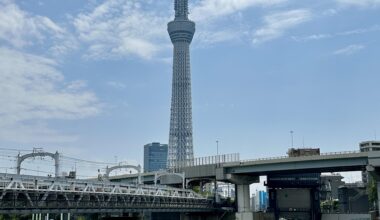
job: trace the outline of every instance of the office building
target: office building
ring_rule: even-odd
[[[376,151],[380,151],[380,141],[364,141],[366,142],[362,142],[358,145],[360,146],[360,151],[363,152]],[[370,182],[370,177],[366,171],[362,172],[362,181],[364,184],[368,184],[366,183]]]
[[[343,180],[344,177],[342,175],[338,174],[323,174],[325,175],[321,175],[321,180],[320,195],[320,199],[321,201],[332,200],[337,200],[338,198],[338,188],[346,184],[345,183]]]
[[[350,184],[346,184],[338,188],[339,206],[339,212],[342,213],[368,213],[369,211],[369,200],[366,187],[363,183],[352,183]]]
[[[162,170],[166,170],[167,166],[168,150],[168,146],[167,144],[153,143],[149,143],[151,144],[146,144],[144,147],[144,171],[146,172],[150,172]]]
[[[268,196],[267,192],[263,191],[256,191],[256,193],[254,194],[252,194],[251,201],[251,207],[252,211],[257,212],[262,212],[266,211],[266,210],[268,206]]]

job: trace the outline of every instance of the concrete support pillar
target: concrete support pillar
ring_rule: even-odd
[[[231,183],[235,184],[236,189],[235,193],[236,193],[238,210],[235,216],[237,220],[253,220],[253,213],[250,209],[250,192],[249,188],[250,184],[260,182],[260,180],[259,176],[242,175],[232,174],[225,174],[223,169],[219,170],[217,170],[217,178],[222,179],[224,179]]]
[[[42,214],[40,214],[42,213],[38,214],[38,220],[42,220]]]
[[[236,214],[236,220],[253,220],[253,213],[250,209],[250,195],[249,184],[237,184],[237,205],[238,211]]]
[[[380,198],[380,181],[377,181],[377,197]],[[380,200],[378,200],[378,210],[380,210]]]
[[[185,213],[181,213],[180,216],[180,220],[190,220],[189,215],[188,217]]]
[[[61,213],[60,216],[60,220],[64,220],[63,217],[63,213]]]
[[[377,190],[378,204],[378,210],[380,210],[380,177],[380,168],[378,168],[379,166],[380,165],[378,161],[376,160],[377,161],[372,161],[372,163],[376,164],[378,167],[376,167],[372,165],[368,165],[366,166],[366,170],[371,177],[376,181],[377,186]],[[371,163],[371,161],[369,162]],[[375,162],[377,163],[374,163]]]
[[[67,220],[70,220],[70,216],[71,217],[69,212],[67,215]]]
[[[32,220],[35,220],[35,214],[32,214]]]
[[[45,220],[49,220],[49,213],[47,213],[45,217]]]

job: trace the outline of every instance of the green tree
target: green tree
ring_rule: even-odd
[[[78,216],[77,220],[86,220],[86,217],[82,216]]]
[[[378,201],[377,190],[377,182],[372,178],[371,178],[369,183],[368,184],[368,189],[367,187],[369,201],[372,205],[373,203],[373,208],[375,208]]]

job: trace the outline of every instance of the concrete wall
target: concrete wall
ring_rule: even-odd
[[[215,177],[216,175],[216,165],[214,164],[210,165],[205,165],[192,167],[188,167],[184,168],[184,172],[186,173],[186,177],[187,179],[203,177]]]
[[[310,210],[311,208],[311,201],[310,190],[308,189],[280,189],[278,190],[277,191],[277,204],[279,209],[283,209],[287,210],[292,209],[297,209]]]
[[[371,215],[369,214],[322,214],[322,220],[371,220]]]
[[[256,220],[275,220],[275,217],[273,213],[254,213],[253,215],[253,219]]]
[[[220,213],[186,213],[150,213],[150,215],[145,215],[143,219],[144,220],[235,220],[235,213],[224,213],[226,214]],[[264,219],[267,220],[273,220],[271,219]]]
[[[165,175],[160,178],[160,184],[165,185],[176,185],[174,184],[182,185],[182,181],[183,181],[181,177],[176,175]]]

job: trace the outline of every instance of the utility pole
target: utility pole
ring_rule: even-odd
[[[294,131],[291,130],[290,132],[291,136],[291,146],[293,149],[294,145]]]
[[[115,164],[117,165],[118,161],[118,157],[116,156],[114,156],[115,160]],[[115,175],[117,175],[117,169],[115,172]]]
[[[217,150],[217,157],[219,154],[219,140],[216,140]]]

